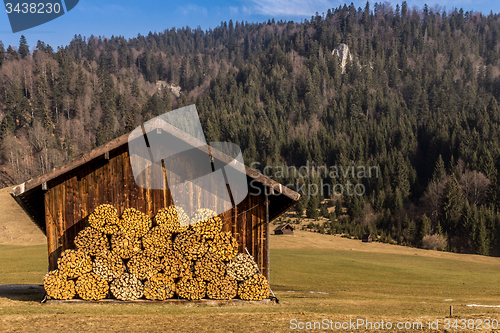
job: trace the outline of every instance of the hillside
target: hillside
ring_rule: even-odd
[[[4,181],[18,183],[41,174],[128,131],[156,116],[185,105],[195,104],[208,142],[227,141],[237,143],[242,149],[245,163],[301,193],[305,200],[296,207],[313,219],[322,214],[329,222],[315,229],[325,233],[358,236],[368,232],[384,241],[416,247],[429,247],[429,239],[437,240],[441,247],[451,252],[500,256],[500,41],[500,14],[482,14],[457,8],[450,11],[428,6],[410,8],[405,1],[393,7],[388,4],[368,4],[359,10],[354,5],[325,9],[325,15],[317,15],[299,22],[270,20],[262,23],[235,22],[231,20],[206,31],[184,27],[126,39],[120,36],[102,37],[76,35],[69,45],[55,49],[40,40],[32,53],[23,36],[18,48],[0,44],[0,90],[6,92],[0,95],[0,164],[11,178],[1,177]],[[341,199],[329,201],[348,213],[339,217],[321,202],[328,197]]]
[[[20,245],[24,246],[29,245],[46,245],[46,237],[43,233],[32,221],[11,195],[12,191],[12,188],[8,187],[6,188],[0,189],[0,245],[11,245],[15,246]]]

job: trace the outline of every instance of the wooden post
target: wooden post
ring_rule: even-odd
[[[454,316],[453,315],[453,307],[451,304],[450,309],[450,317]]]
[[[267,189],[264,185],[265,203],[264,201],[265,206],[266,216],[266,254],[267,258],[266,263],[266,277],[269,282],[270,273],[269,271],[270,269],[270,265],[269,260],[270,256],[269,239],[269,229],[270,231],[269,222],[269,203]]]

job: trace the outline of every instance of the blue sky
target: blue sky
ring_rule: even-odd
[[[67,45],[75,34],[102,36],[121,35],[127,38],[136,37],[138,33],[146,36],[150,30],[159,32],[174,27],[179,28],[187,25],[193,28],[200,26],[205,30],[211,27],[216,27],[222,21],[235,21],[262,22],[270,18],[299,21],[305,18],[309,19],[315,12],[323,13],[348,1],[332,0],[252,0],[227,1],[223,0],[202,1],[198,0],[171,1],[89,0],[80,0],[79,4],[71,11],[65,15],[43,25],[16,34],[12,33],[6,12],[0,10],[0,40],[6,45],[18,46],[20,35],[25,34],[30,47],[34,47],[37,41],[41,40],[51,45],[54,49],[58,46]],[[500,0],[461,0],[455,1],[447,0],[439,2],[439,7],[449,11],[455,7],[487,13],[491,12],[500,13]],[[416,6],[421,9],[426,2],[433,9],[437,3],[415,0],[408,0],[409,8]],[[356,7],[364,7],[367,1],[353,1]],[[394,6],[402,1],[389,1]],[[370,1],[372,8],[375,2]]]

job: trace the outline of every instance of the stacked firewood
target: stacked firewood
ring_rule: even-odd
[[[109,241],[105,235],[99,231],[93,228],[85,228],[84,230],[80,231],[74,240],[75,246],[79,249],[93,256],[96,256],[110,248]]]
[[[62,254],[61,258],[58,259],[58,264],[59,272],[64,275],[70,278],[77,278],[84,274],[92,271],[92,263],[90,255],[80,250],[65,250]]]
[[[176,290],[174,279],[169,275],[165,273],[159,273],[154,275],[147,280],[144,285],[144,294],[145,298],[152,300],[163,300],[168,299],[173,297]]]
[[[172,279],[176,279],[183,275],[192,274],[193,262],[187,259],[178,252],[171,250],[166,253],[161,262],[161,266],[164,273],[171,277]]]
[[[167,230],[172,233],[177,233],[188,230],[190,220],[188,216],[181,207],[169,206],[158,211],[155,217],[155,221],[157,225],[165,226]]]
[[[175,238],[173,245],[175,250],[180,253],[189,260],[196,260],[201,258],[208,250],[208,244],[205,238],[200,234],[193,230],[188,230],[178,234]]]
[[[123,274],[125,271],[126,267],[122,259],[116,252],[112,251],[107,251],[102,253],[96,257],[93,263],[93,272],[102,278],[108,281],[111,281]]]
[[[194,266],[194,271],[195,275],[201,278],[206,281],[210,281],[222,278],[226,272],[226,265],[217,257],[213,253],[208,252],[204,257],[197,261]]]
[[[239,253],[239,254],[228,262],[227,267],[227,274],[232,277],[238,281],[243,281],[254,275],[258,273],[258,268],[252,256],[243,253]]]
[[[269,297],[270,292],[269,287],[267,280],[262,274],[256,274],[251,277],[240,284],[238,290],[238,295],[241,299],[248,300],[261,300]]]
[[[75,286],[75,282],[72,280],[68,280],[68,276],[61,274],[59,270],[54,270],[46,274],[44,278],[44,288],[48,296],[55,299],[66,300],[71,299],[76,295]]]
[[[143,237],[142,242],[145,250],[149,251],[152,254],[159,257],[165,256],[166,252],[172,248],[172,240],[171,242],[172,233],[164,226],[157,226],[153,228]]]
[[[127,264],[128,271],[139,279],[144,280],[149,278],[158,273],[161,269],[161,259],[148,251],[143,251],[136,255],[129,260]]]
[[[206,294],[206,284],[202,278],[197,277],[193,275],[185,275],[180,278],[176,285],[177,294],[181,297],[190,300],[196,300],[204,298]]]
[[[107,295],[109,290],[109,286],[107,281],[99,276],[94,272],[90,272],[83,275],[78,278],[76,282],[76,291],[81,298],[85,300],[97,300],[104,299]]]
[[[71,299],[77,296],[85,300],[100,300],[106,298],[112,298],[128,301],[143,297],[150,300],[163,300],[174,297],[195,300],[206,297],[218,300],[228,300],[237,297],[247,300],[260,300],[269,296],[269,286],[265,277],[261,275],[252,256],[238,252],[238,243],[231,233],[222,231],[223,222],[213,211],[206,209],[199,209],[190,219],[182,209],[171,206],[161,209],[153,219],[133,208],[125,209],[122,215],[118,216],[116,208],[106,204],[98,207],[88,216],[89,226],[78,233],[74,240],[76,249],[64,251],[57,262],[58,269],[47,274],[44,279],[44,286],[48,296],[54,299]]]
[[[112,234],[118,230],[119,226],[119,218],[117,214],[117,210],[112,205],[104,204],[97,207],[89,216],[88,221],[90,226],[96,230],[106,234]]]
[[[123,259],[129,259],[135,255],[141,252],[141,239],[136,237],[135,235],[130,234],[123,231],[117,231],[111,238],[111,249]]]
[[[141,212],[134,208],[127,208],[123,213],[121,217],[121,224],[120,226],[122,230],[129,234],[135,235],[138,238],[143,237],[151,228],[152,222],[150,218],[145,214]]]
[[[214,237],[209,243],[209,251],[213,253],[221,259],[221,260],[226,261],[230,260],[235,257],[238,253],[238,244],[235,238],[231,234],[230,232],[221,232]]]
[[[237,295],[238,286],[237,281],[233,278],[227,275],[220,278],[214,279],[207,284],[207,295],[210,299],[223,300],[227,300],[235,298]]]
[[[212,239],[221,232],[222,226],[223,225],[222,220],[218,217],[214,211],[207,209],[198,209],[191,218],[191,225],[194,231],[201,235],[207,239]]]
[[[144,292],[144,286],[142,282],[134,275],[129,273],[123,273],[122,275],[114,280],[113,281],[110,286],[110,290],[113,296],[118,299],[126,301],[138,299],[142,297]]]

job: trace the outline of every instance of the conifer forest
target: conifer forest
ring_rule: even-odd
[[[261,170],[292,189],[317,187],[325,189],[316,195],[306,195],[296,208],[311,218],[326,217],[329,221],[315,227],[319,232],[360,237],[367,232],[380,241],[416,247],[434,246],[452,252],[500,256],[500,22],[499,14],[470,12],[458,8],[447,12],[437,7],[410,8],[404,1],[395,7],[380,3],[367,3],[364,9],[346,5],[328,9],[300,22],[269,21],[260,23],[227,21],[210,30],[189,27],[175,28],[129,39],[119,36],[75,36],[68,46],[54,47],[40,41],[31,46],[23,36],[17,45],[0,45],[0,183],[4,186],[14,185],[43,174],[113,139],[129,132],[149,119],[183,106],[196,104],[207,140],[234,142],[241,147],[245,163]],[[320,166],[338,166],[339,174],[311,173],[305,175],[278,171],[307,165],[309,171]],[[363,184],[363,195],[333,194],[334,184]],[[340,172],[341,168],[360,168],[376,166],[378,172],[370,177],[360,177],[354,172]]]

